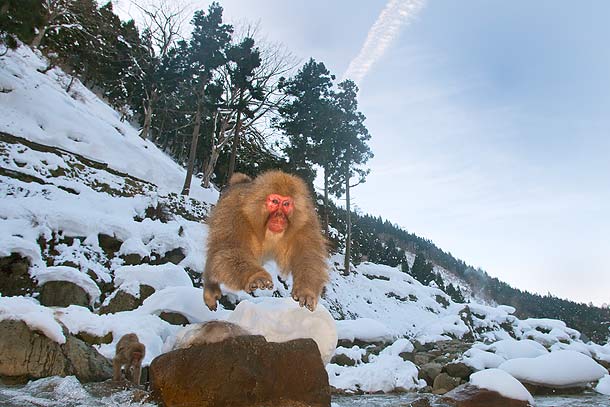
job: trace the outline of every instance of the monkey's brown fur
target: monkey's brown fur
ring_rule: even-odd
[[[323,288],[328,279],[326,242],[321,232],[319,221],[306,185],[300,178],[280,171],[269,171],[252,180],[243,174],[235,174],[231,179],[229,188],[223,194],[208,220],[209,230],[207,259],[204,272],[204,301],[210,310],[215,310],[221,294],[220,282],[232,289],[251,292],[258,288],[269,289],[273,287],[271,276],[261,267],[264,260],[275,259],[282,275],[293,274],[292,297],[302,305],[313,311]],[[267,228],[268,212],[265,205],[267,198],[271,193],[291,197],[294,201],[294,210],[288,216],[287,228],[281,233],[273,233]]]
[[[236,324],[225,321],[209,321],[189,330],[182,338],[180,338],[174,346],[174,349],[188,348],[192,346],[214,343],[223,341],[229,338],[240,336],[251,335],[247,330]]]
[[[145,355],[145,345],[140,342],[138,337],[135,333],[131,333],[122,336],[118,342],[117,341],[115,356],[113,360],[113,380],[118,382],[121,378],[121,368],[125,366],[125,375],[127,379],[138,385],[140,384],[141,366],[142,361]]]

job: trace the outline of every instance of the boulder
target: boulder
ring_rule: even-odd
[[[250,300],[241,301],[230,315],[227,320],[240,326],[255,335],[261,335],[271,342],[283,342],[300,338],[311,338],[317,343],[324,364],[328,364],[335,351],[337,343],[337,326],[334,319],[323,305],[319,304],[313,312],[304,307],[300,307],[298,303],[291,298],[260,297]]]
[[[441,373],[434,379],[433,386],[433,394],[444,394],[460,385],[460,379],[450,376],[446,373]]]
[[[116,236],[112,236],[105,234],[98,234],[98,241],[99,245],[105,253],[109,259],[113,258],[116,252],[118,252],[123,242],[115,237]]]
[[[454,362],[448,364],[443,367],[442,371],[445,372],[451,376],[466,380],[467,380],[473,372],[473,369],[469,366],[462,362]]]
[[[189,348],[175,350],[161,355],[152,361],[149,371],[153,396],[167,407],[177,406],[186,407],[226,406],[241,407],[260,405],[271,406],[330,406],[330,388],[328,382],[328,376],[321,359],[317,344],[311,339],[299,339],[281,343],[267,342],[263,336],[240,336],[219,342],[193,346]]]
[[[38,299],[41,304],[47,306],[67,307],[70,305],[76,305],[84,307],[89,307],[90,303],[90,298],[86,291],[78,285],[69,281],[48,281],[42,285]]]
[[[176,312],[161,312],[159,315],[160,318],[165,321],[173,325],[186,325],[190,323],[190,322],[185,316],[180,313]]]
[[[440,374],[442,369],[442,365],[435,363],[428,363],[421,366],[419,370],[419,374],[418,377],[425,380],[428,385],[433,385],[435,378]]]
[[[112,364],[91,346],[74,336],[66,335],[66,342],[62,344],[57,343],[39,332],[31,330],[23,321],[13,320],[0,321],[0,379],[6,383],[24,383],[30,380],[51,376],[64,376],[75,375],[81,382],[102,381],[112,377]]]
[[[36,284],[29,274],[29,269],[30,263],[29,259],[25,258],[18,254],[13,253],[9,256],[3,257],[0,258],[0,293],[4,296],[14,296],[31,294],[36,289]]]
[[[99,311],[100,314],[106,314],[134,310],[143,304],[143,301],[155,292],[154,288],[147,285],[140,285],[139,290],[139,298],[119,288],[114,296],[109,300],[107,304],[101,307]]]
[[[440,400],[443,405],[454,407],[527,407],[532,405],[527,401],[517,400],[506,397],[495,391],[479,388],[469,384],[465,384],[444,395]]]

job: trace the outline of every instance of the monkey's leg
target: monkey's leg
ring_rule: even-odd
[[[116,381],[120,381],[121,379],[121,369],[122,365],[120,361],[116,358],[114,359],[113,360],[113,380]]]
[[[215,311],[217,308],[217,302],[220,298],[222,294],[219,284],[215,282],[210,281],[206,278],[204,286],[204,301],[206,305],[211,311]]]
[[[139,385],[140,383],[141,369],[141,365],[139,364],[135,365],[137,366],[133,366],[133,369],[131,373],[132,374],[131,379],[131,380],[134,384]]]

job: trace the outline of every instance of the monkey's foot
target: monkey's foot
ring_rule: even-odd
[[[204,288],[204,301],[207,307],[212,311],[216,311],[217,307],[217,302],[221,297],[222,293],[218,284],[206,284]]]
[[[244,289],[246,292],[251,293],[257,289],[272,289],[273,287],[272,277],[266,271],[262,270],[255,273],[251,276],[249,278]]]
[[[313,312],[317,308],[318,296],[314,292],[310,290],[304,289],[293,288],[292,294],[292,298],[299,303],[300,307],[305,307]]]

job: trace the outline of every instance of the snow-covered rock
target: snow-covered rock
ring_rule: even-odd
[[[282,342],[302,338],[312,338],[318,345],[324,364],[329,362],[337,345],[337,331],[335,322],[330,314],[323,305],[319,304],[316,310],[312,312],[301,306],[291,298],[266,298],[262,297],[247,301],[241,301],[227,319],[227,320],[241,326],[253,334],[262,335],[270,342]]]
[[[341,320],[337,321],[338,338],[341,340],[346,340],[352,342],[356,340],[369,343],[376,342],[390,342],[394,337],[392,331],[384,324],[376,320],[369,318],[361,318],[353,320]]]
[[[534,401],[532,396],[522,384],[512,376],[506,372],[500,369],[489,369],[474,373],[470,376],[470,384],[479,388],[495,391],[505,397],[512,399],[526,401],[533,405]]]
[[[498,368],[507,372],[520,381],[540,386],[556,388],[581,387],[598,380],[607,375],[607,370],[589,357],[577,352],[564,350],[550,353],[539,356],[535,358],[523,358],[513,359],[505,362]]]
[[[606,374],[598,383],[596,387],[595,386],[595,391],[602,394],[610,396],[610,375]]]
[[[355,366],[341,366],[334,364],[328,364],[326,368],[329,376],[329,382],[333,387],[348,393],[371,392],[413,391],[425,387],[426,382],[418,378],[418,369],[412,362],[403,360],[398,354],[413,350],[413,346],[407,339],[400,339],[376,355],[369,355],[369,363],[362,363]]]

